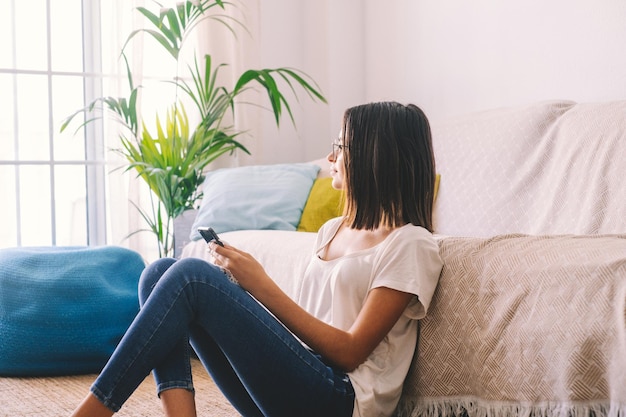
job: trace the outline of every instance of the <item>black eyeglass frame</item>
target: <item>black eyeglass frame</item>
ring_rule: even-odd
[[[349,146],[334,142],[333,144],[332,142],[332,150],[333,160],[335,160],[337,159],[338,151],[344,152],[342,151],[345,149],[349,149]]]

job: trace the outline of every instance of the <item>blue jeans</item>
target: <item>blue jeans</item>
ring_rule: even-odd
[[[235,408],[244,416],[351,416],[354,404],[354,391],[348,375],[325,364],[319,356],[305,347],[275,318],[248,293],[239,286],[230,282],[221,269],[203,260],[191,258],[179,260],[164,258],[149,265],[142,274],[139,285],[140,311],[90,390],[109,409],[117,411],[152,369],[158,392],[173,388],[193,389],[190,361],[189,341],[217,385]]]

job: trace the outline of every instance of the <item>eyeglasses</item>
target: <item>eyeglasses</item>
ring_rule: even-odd
[[[343,152],[344,149],[348,149],[350,148],[346,145],[345,145],[338,143],[333,143],[332,146],[332,150],[333,160],[336,160],[338,156],[339,152]]]

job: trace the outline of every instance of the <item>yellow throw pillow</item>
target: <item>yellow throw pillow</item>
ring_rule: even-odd
[[[317,232],[322,225],[328,220],[342,215],[343,211],[343,203],[341,199],[342,192],[331,187],[332,177],[317,178],[312,187],[301,216],[300,222],[297,228],[298,231],[313,232]]]
[[[313,185],[304,208],[297,231],[313,232],[317,232],[322,225],[328,220],[342,215],[343,211],[343,203],[341,200],[341,191],[332,188],[332,177],[324,177],[316,179]],[[436,200],[440,181],[440,174],[436,174],[434,189],[434,200]]]

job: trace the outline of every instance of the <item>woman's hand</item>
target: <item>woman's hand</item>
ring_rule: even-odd
[[[227,244],[223,247],[213,242],[208,243],[209,252],[213,258],[213,263],[229,271],[242,287],[253,294],[256,288],[265,284],[270,278],[266,273],[263,267],[252,255]]]

